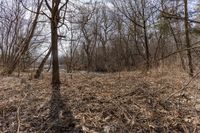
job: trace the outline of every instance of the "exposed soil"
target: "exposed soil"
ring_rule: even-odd
[[[118,133],[155,132],[162,133],[167,132],[196,133],[200,132],[200,101],[199,78],[194,79],[188,86],[183,86],[190,80],[187,74],[179,72],[174,73],[153,71],[145,74],[138,71],[134,72],[130,72],[114,73],[107,74],[78,72],[71,74],[73,75],[62,72],[62,89],[61,87],[63,101],[65,102],[70,109],[75,119],[76,127],[80,127],[85,133]],[[12,76],[8,77],[0,77],[0,132],[7,133],[11,133],[18,132],[22,133],[43,132],[50,132],[51,124],[48,120],[49,110],[49,104],[51,93],[51,78],[50,74],[45,74],[42,80],[28,80],[27,74],[25,74],[21,77]]]

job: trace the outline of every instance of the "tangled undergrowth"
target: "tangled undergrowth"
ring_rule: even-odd
[[[76,126],[81,128],[82,132],[91,133],[114,133],[159,132],[166,133],[171,132],[184,133],[191,132],[195,133],[200,132],[200,101],[199,78],[193,79],[191,83],[186,86],[187,82],[191,79],[186,74],[179,72],[174,73],[170,72],[166,72],[152,71],[145,74],[138,71],[133,72],[109,73],[107,74],[95,73],[77,72],[69,74],[62,72],[62,89],[61,87],[63,101],[68,105],[75,119]],[[51,89],[50,82],[51,78],[50,74],[46,73],[43,79],[37,80],[28,80],[27,75],[25,74],[19,78],[14,76],[6,77],[0,76],[0,132],[6,133],[21,132],[36,132],[38,133],[42,132],[50,133],[52,123],[50,123],[48,119],[49,113],[49,102],[51,94]],[[70,132],[76,132],[75,130]]]

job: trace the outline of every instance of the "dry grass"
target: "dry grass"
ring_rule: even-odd
[[[120,132],[120,133],[127,132],[200,132],[200,121],[199,117],[200,113],[200,102],[199,79],[194,79],[192,83],[188,85],[185,89],[175,94],[167,100],[166,99],[173,93],[180,89],[189,81],[189,77],[185,73],[178,71],[174,71],[166,72],[165,70],[157,69],[147,73],[143,73],[138,71],[132,72],[122,72],[119,78],[119,73],[112,73],[106,74],[78,72],[72,74],[72,79],[70,74],[61,73],[62,81],[62,88],[61,88],[63,99],[70,107],[73,114],[76,119],[77,126],[81,127],[84,132],[92,133],[97,132],[113,133]],[[18,78],[16,77],[0,77],[0,132],[49,132],[50,123],[48,123],[49,106],[48,102],[51,94],[50,89],[50,74],[45,74],[44,79],[40,80],[28,80],[27,76]]]

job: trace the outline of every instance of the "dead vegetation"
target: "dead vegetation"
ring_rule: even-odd
[[[119,73],[108,73],[110,74],[76,72],[71,75],[62,73],[62,87],[61,89],[63,101],[68,104],[72,113],[75,118],[76,127],[82,128],[83,132],[90,133],[99,133],[103,132],[108,133],[114,133],[118,132],[122,133],[131,132],[177,132],[192,133],[200,132],[200,103],[199,78],[194,79],[188,86],[184,86],[190,80],[186,74],[179,72],[174,73],[154,71],[144,74],[138,71],[134,72],[122,72],[119,77]],[[50,123],[48,118],[49,114],[50,86],[50,74],[45,74],[44,79],[36,80],[28,80],[27,76],[25,75],[19,78],[13,76],[11,77],[0,77],[0,132],[6,133],[17,132],[50,132],[52,123]],[[184,87],[186,87],[177,93],[175,92]],[[63,119],[63,123],[67,123],[64,118]],[[172,93],[174,96],[169,97]]]

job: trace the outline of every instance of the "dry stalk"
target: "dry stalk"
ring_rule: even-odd
[[[197,77],[200,73],[200,71],[194,75],[187,83],[188,84],[185,84],[182,88],[177,91],[173,93],[169,96],[166,98],[165,99],[166,102],[168,100],[176,94],[180,92],[185,90],[190,83],[196,78],[197,78]]]
[[[18,123],[17,128],[17,133],[20,133],[20,124],[21,126],[20,117],[20,106],[18,106],[17,111],[17,125]]]
[[[196,107],[195,107],[197,103],[197,94],[199,89],[199,85],[197,90],[196,88],[196,90],[194,96],[195,100],[194,98],[195,104],[194,102],[195,115],[196,116],[195,121],[194,129],[193,133],[196,133],[197,127],[197,123],[196,122],[198,118],[199,120],[199,118]]]

